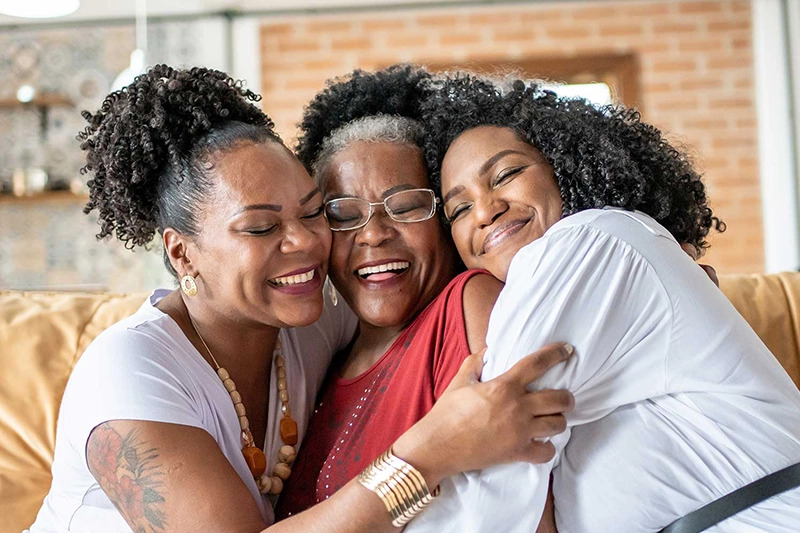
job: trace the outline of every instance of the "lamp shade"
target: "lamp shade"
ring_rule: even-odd
[[[68,15],[76,11],[80,5],[80,0],[0,0],[0,14],[24,18],[46,18],[63,16]]]

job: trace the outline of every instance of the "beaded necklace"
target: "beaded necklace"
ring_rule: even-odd
[[[291,475],[291,466],[296,457],[296,452],[294,448],[298,441],[298,431],[297,424],[291,416],[285,366],[281,350],[280,338],[276,338],[276,344],[274,352],[274,364],[276,368],[279,398],[281,402],[281,409],[283,416],[280,422],[280,433],[283,444],[278,453],[278,462],[273,469],[271,476],[266,474],[266,457],[263,451],[255,445],[253,436],[250,430],[245,407],[233,381],[225,368],[220,366],[189,315],[189,320],[194,330],[210,357],[215,367],[217,374],[230,396],[239,420],[241,431],[242,453],[261,493],[274,495],[281,494],[283,487],[283,482]]]

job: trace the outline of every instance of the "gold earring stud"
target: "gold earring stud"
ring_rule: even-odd
[[[182,291],[189,297],[194,297],[197,293],[197,285],[194,276],[186,275],[181,278],[181,283],[180,283]]]

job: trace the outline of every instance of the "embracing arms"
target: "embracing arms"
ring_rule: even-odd
[[[91,473],[134,531],[154,532],[223,531],[250,533],[263,530],[265,525],[249,491],[211,436],[202,429],[176,424],[127,420],[114,420],[97,426],[91,433],[86,448]],[[513,461],[542,461],[552,454],[549,446],[534,439],[552,434],[552,427],[544,430],[530,414],[538,408],[540,400],[524,388],[553,365],[569,357],[562,344],[547,347],[521,361],[508,372],[487,383],[477,383],[481,356],[470,358],[431,412],[396,441],[393,452],[416,467],[432,487],[448,476],[464,470],[479,469],[491,464]],[[270,532],[292,531],[349,533],[393,531],[388,513],[378,497],[356,482],[352,481],[327,501],[269,528]],[[562,411],[571,408],[572,397],[567,392],[562,399]]]

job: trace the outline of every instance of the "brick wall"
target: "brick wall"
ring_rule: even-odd
[[[372,70],[401,60],[434,64],[471,61],[501,63],[536,58],[573,57],[583,55],[634,53],[639,61],[640,101],[645,119],[666,131],[670,139],[688,148],[705,174],[714,210],[728,223],[728,232],[711,238],[712,247],[705,259],[723,273],[763,271],[764,261],[757,154],[757,141],[750,0],[620,0],[451,8],[265,19],[261,31],[263,105],[287,140],[293,139],[304,104],[324,85],[325,80],[358,67]]]

